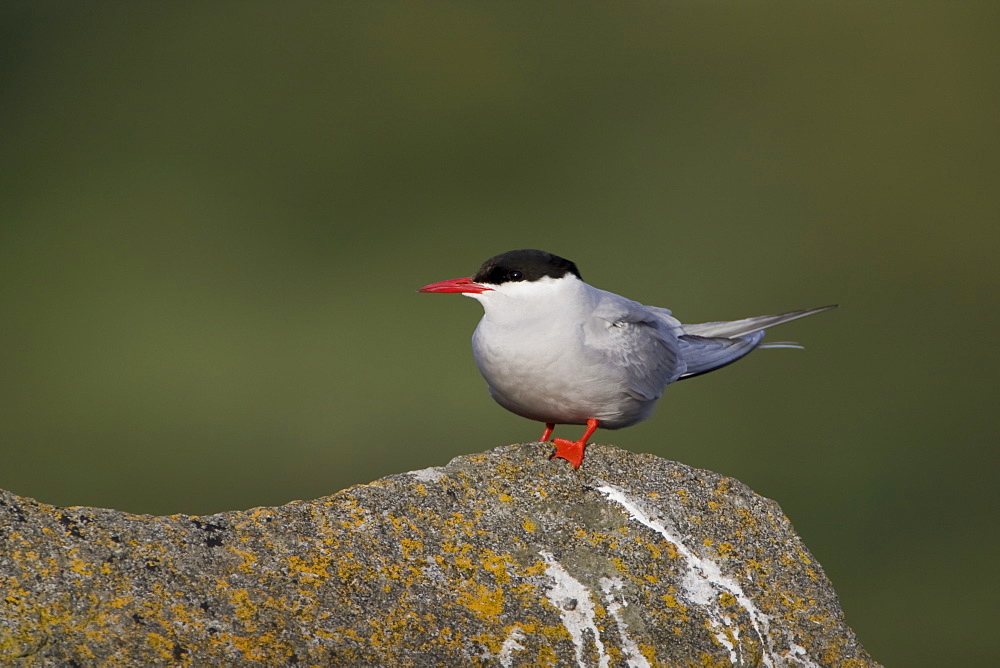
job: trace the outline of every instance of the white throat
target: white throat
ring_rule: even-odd
[[[503,325],[543,318],[554,321],[562,321],[561,314],[565,317],[565,322],[572,322],[567,315],[571,313],[578,313],[591,304],[590,287],[573,275],[569,274],[558,279],[546,277],[533,281],[521,281],[504,283],[487,292],[466,295],[478,300],[483,306],[485,313],[483,320]]]

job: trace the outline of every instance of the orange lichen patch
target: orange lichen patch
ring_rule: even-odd
[[[88,659],[92,660],[97,658],[93,651],[85,644],[79,644],[74,646],[74,650],[81,656]],[[91,638],[88,633],[88,639],[92,639]]]
[[[242,571],[246,573],[251,573],[255,572],[257,558],[253,551],[245,550],[241,550],[231,546],[227,549],[242,558],[243,562],[237,567]]]
[[[249,630],[254,630],[256,626],[251,623],[257,612],[257,608],[251,599],[249,592],[245,589],[241,588],[235,588],[228,591],[228,597],[234,608],[234,614],[243,624]]]
[[[554,649],[550,646],[544,646],[539,649],[536,659],[536,664],[540,666],[553,666],[557,665],[558,657],[556,654]]]
[[[158,619],[162,617],[164,608],[164,603],[168,598],[168,593],[165,588],[161,583],[154,583],[150,589],[149,595],[135,601],[133,607],[141,617],[149,619]]]
[[[542,635],[543,635],[551,642],[565,640],[571,640],[572,637],[568,629],[562,625],[557,625],[555,626],[545,626],[540,629]]]
[[[134,603],[134,597],[130,596],[116,596],[106,602],[106,605],[116,609],[124,608]]]
[[[487,548],[483,551],[481,563],[484,569],[491,573],[498,584],[504,585],[510,582],[511,578],[507,568],[510,563],[508,555],[500,555]]]
[[[746,527],[755,531],[756,531],[758,526],[757,519],[751,511],[745,508],[736,508],[735,512]]]
[[[442,535],[447,538],[451,538],[460,535],[467,537],[472,537],[482,532],[479,525],[475,520],[477,516],[474,514],[472,519],[468,518],[464,513],[456,512],[452,512],[449,517],[443,518],[443,524],[440,528]]]
[[[403,647],[417,643],[416,650],[434,640],[435,633],[429,633],[435,620],[434,616],[429,614],[419,614],[414,611],[410,599],[401,599],[396,606],[381,616],[367,620],[367,633],[366,644],[375,647]],[[436,630],[441,636],[440,643],[454,646],[458,644],[458,638],[447,626]]]
[[[322,579],[330,576],[327,567],[330,563],[330,560],[313,554],[306,558],[295,555],[290,556],[287,561],[289,572],[307,577],[302,581],[308,583],[310,578],[315,578]]]
[[[528,576],[536,576],[545,574],[547,570],[547,564],[542,560],[537,560],[531,565],[523,569],[524,574]]]
[[[267,665],[282,665],[288,662],[292,654],[292,650],[284,643],[280,641],[274,631],[252,636],[246,636],[229,633],[221,633],[214,635],[209,642],[221,649],[216,654],[220,656],[226,656],[226,649],[238,652],[242,659],[236,663],[256,662]]]
[[[340,525],[346,529],[356,529],[363,526],[370,520],[367,511],[361,508],[358,504],[356,500],[349,498],[338,504],[338,510],[348,515],[348,517],[340,520]]]
[[[472,548],[467,544],[462,544],[447,540],[441,542],[440,547],[442,552],[447,553],[460,553],[464,550],[467,551]]]
[[[145,637],[147,645],[153,650],[158,657],[164,660],[168,660],[172,658],[173,646],[174,643],[161,634],[153,632],[148,632]]]
[[[766,575],[770,573],[770,570],[765,563],[755,559],[745,559],[746,570],[751,570],[762,575]]]
[[[410,518],[404,516],[392,515],[388,515],[387,518],[394,528],[400,531],[407,530],[422,536],[423,532],[420,528],[416,526]]]
[[[486,647],[490,654],[495,657],[499,655],[503,650],[503,642],[514,633],[524,634],[533,632],[526,629],[530,626],[533,628],[534,624],[526,624],[518,623],[501,627],[498,633],[480,633],[470,636],[470,639]]]
[[[354,579],[364,568],[361,564],[356,561],[354,553],[345,553],[337,563],[337,576],[343,581],[348,581]]]
[[[648,644],[639,642],[638,647],[641,655],[653,666],[662,665],[656,658],[656,652],[654,647]]]
[[[78,551],[74,549],[69,552],[69,570],[81,575],[88,576],[92,576],[94,573],[94,568],[93,564],[78,558]]]
[[[719,557],[729,558],[735,556],[735,548],[733,544],[728,542],[724,542],[719,544],[716,548],[716,552]]]
[[[530,519],[525,519],[522,524],[522,528],[527,532],[531,533],[535,532],[536,526]]]
[[[503,611],[503,590],[499,588],[492,588],[470,581],[458,590],[457,602],[470,610],[480,618],[489,619],[499,616]]]
[[[275,510],[273,508],[261,507],[253,508],[242,514],[244,519],[254,523],[266,522],[274,518],[276,514]]]
[[[399,542],[404,559],[412,559],[424,552],[425,548],[423,541],[406,538],[401,538]]]
[[[703,668],[730,668],[732,664],[730,661],[715,657],[707,653],[703,652],[699,657],[700,661],[699,665]],[[711,636],[714,640],[714,635]]]
[[[187,629],[200,629],[204,627],[203,618],[200,611],[181,603],[175,603],[167,607],[172,614],[175,624],[181,625]]]

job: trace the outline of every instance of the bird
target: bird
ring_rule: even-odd
[[[631,426],[648,418],[668,385],[713,371],[737,361],[757,348],[802,347],[790,342],[762,344],[766,328],[833,309],[835,305],[730,321],[683,324],[667,309],[645,305],[586,283],[574,262],[542,250],[522,249],[505,252],[486,260],[473,276],[436,282],[418,289],[423,293],[456,293],[479,300],[485,312],[472,337],[473,356],[493,399],[506,410],[545,425],[540,441],[548,443],[556,425],[587,425],[582,437],[575,441],[556,437],[551,458],[566,459],[575,470],[582,464],[588,440],[598,428],[613,430]]]

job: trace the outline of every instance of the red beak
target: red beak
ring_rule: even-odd
[[[453,279],[427,285],[419,289],[419,292],[432,293],[474,293],[479,294],[494,289],[474,282],[470,276],[465,278]]]

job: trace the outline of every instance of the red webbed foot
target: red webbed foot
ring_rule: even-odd
[[[583,462],[587,441],[598,427],[598,420],[592,419],[587,421],[587,429],[578,441],[571,441],[567,439],[554,439],[553,443],[556,447],[556,451],[552,454],[550,458],[561,458],[566,460],[572,465],[574,469],[578,469]]]
[[[557,439],[553,441],[556,447],[556,451],[552,454],[550,458],[561,458],[567,460],[572,465],[574,469],[578,469],[583,462],[586,444],[584,443],[571,441],[567,439]]]

